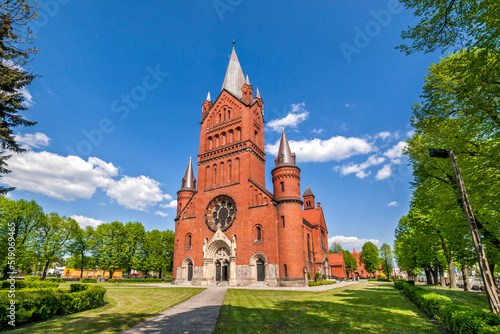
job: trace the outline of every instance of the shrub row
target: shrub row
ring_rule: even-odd
[[[53,288],[57,288],[60,284],[56,282],[44,281],[33,280],[29,281],[21,280],[16,280],[15,282],[15,286],[16,290],[21,289],[34,289]],[[1,288],[4,289],[10,289],[11,283],[11,281],[7,280],[1,282]]]
[[[172,281],[172,279],[149,278],[148,278],[144,279],[109,279],[108,282],[111,283],[159,283],[168,283]]]
[[[52,277],[48,277],[44,279],[46,280],[44,281],[54,282],[61,283],[65,283],[65,278],[58,278]]]
[[[335,281],[318,281],[316,282],[309,282],[309,287],[318,286],[334,284],[337,282]]]
[[[382,278],[378,278],[374,279],[375,278],[371,278],[367,280],[370,281],[376,281],[389,282],[393,282],[393,279]]]
[[[97,283],[97,279],[93,278],[82,278],[81,281],[81,283]]]
[[[414,285],[403,280],[396,280],[394,283],[397,289],[401,289],[406,293],[415,304],[423,309],[440,322],[452,333],[469,334],[480,333],[478,334],[496,333],[500,333],[500,317],[490,312],[487,312],[454,302],[451,298],[433,292],[429,292]]]
[[[99,307],[104,304],[104,295],[106,290],[99,286],[93,286],[77,292],[70,292],[67,290],[46,289],[36,290],[25,290],[16,292],[15,317],[15,322],[16,326],[22,325],[28,323],[46,320],[55,315],[65,315]],[[4,291],[0,293],[0,330],[12,329],[12,326],[8,324],[13,313],[9,308],[11,304],[7,291]]]

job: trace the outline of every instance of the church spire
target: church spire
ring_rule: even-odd
[[[211,102],[210,92],[209,90],[207,96],[206,101]]]
[[[257,98],[261,99],[260,93],[258,87],[257,88],[256,94],[255,98]]]
[[[275,167],[286,166],[296,166],[295,162],[296,158],[295,153],[291,152],[287,138],[284,129],[283,129],[281,137],[280,144],[277,156],[275,159]]]
[[[194,178],[194,174],[192,162],[191,157],[190,158],[189,163],[186,170],[184,178],[182,180],[182,186],[180,190],[178,191],[196,191],[196,179]]]
[[[227,69],[222,89],[225,89],[235,96],[241,99],[242,97],[242,93],[241,89],[245,82],[245,77],[243,73],[242,69],[235,51],[234,45],[232,51],[232,52]]]

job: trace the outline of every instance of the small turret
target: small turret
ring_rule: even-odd
[[[253,89],[250,83],[250,81],[248,75],[247,75],[245,80],[245,84],[243,85],[241,89],[242,95],[242,101],[247,104],[251,104],[253,101]]]
[[[314,209],[315,205],[315,197],[308,185],[303,195],[304,204],[304,208],[305,210],[310,209]]]
[[[278,153],[275,159],[275,168],[283,166],[295,166],[296,168],[296,157],[295,153],[291,152],[287,138],[284,129],[283,129],[279,148]]]
[[[211,101],[210,92],[210,90],[207,95],[207,97],[202,106],[202,120],[208,112],[209,112],[213,105],[213,102]]]
[[[190,158],[187,169],[186,170],[185,175],[182,180],[182,186],[180,190],[178,191],[189,191],[196,192],[196,180],[194,176],[193,166],[191,156]]]

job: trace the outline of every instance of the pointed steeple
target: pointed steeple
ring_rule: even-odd
[[[260,93],[258,88],[257,86],[256,94],[255,98],[257,98],[261,99]]]
[[[303,192],[303,197],[310,196],[314,196],[314,195],[308,185],[307,187],[304,193]]]
[[[284,129],[283,129],[281,137],[280,144],[277,156],[275,159],[275,167],[286,166],[296,166],[295,162],[296,158],[295,153],[291,152],[287,138]]]
[[[209,90],[207,96],[206,101],[211,102],[210,92]]]
[[[241,89],[245,82],[245,78],[242,69],[235,51],[233,46],[232,52],[227,69],[222,89],[225,89],[235,96],[241,99],[242,97],[242,93]]]
[[[182,186],[180,190],[178,191],[196,191],[196,179],[194,178],[194,174],[191,156],[186,170],[184,178],[182,180]]]
[[[248,73],[245,80],[245,84],[250,86],[250,83]]]

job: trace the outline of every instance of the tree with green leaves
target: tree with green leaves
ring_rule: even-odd
[[[373,243],[369,242],[368,242],[363,245],[362,250],[360,256],[360,261],[364,264],[365,270],[373,275],[377,270],[379,270],[380,261],[378,249]]]
[[[173,262],[174,249],[175,237],[175,233],[171,230],[162,231],[162,245],[163,253],[162,258],[163,260],[160,275],[164,272],[170,275],[172,274]]]
[[[337,242],[332,242],[332,243],[329,249],[329,254],[342,254],[343,250],[341,244]]]
[[[146,232],[142,223],[138,222],[129,222],[124,225],[125,240],[123,240],[125,249],[123,255],[123,265],[129,276],[131,273],[131,269],[136,266],[140,258],[142,248],[147,247],[146,240]]]
[[[19,126],[31,126],[37,123],[28,120],[18,112],[27,110],[23,91],[32,81],[36,77],[26,67],[31,60],[30,57],[38,50],[34,47],[30,47],[34,38],[28,24],[36,18],[36,4],[26,0],[8,0],[0,4],[0,127],[0,174],[10,173],[5,162],[10,157],[9,152],[19,153],[24,151],[17,142],[13,130]],[[0,186],[0,194],[4,194],[13,189],[8,187]]]
[[[90,269],[93,265],[94,260],[89,254],[91,249],[92,241],[94,230],[91,226],[87,226],[83,229],[79,226],[75,230],[75,232],[72,240],[68,246],[68,253],[72,256],[69,258],[69,262],[66,267],[78,268],[81,270],[80,275],[80,279],[84,278],[83,277],[83,273],[84,269]]]
[[[109,277],[112,278],[116,269],[123,268],[125,255],[127,250],[127,246],[124,242],[126,235],[125,229],[123,223],[116,221],[110,223],[100,224],[95,230],[94,236],[92,239],[92,253],[99,269],[101,269],[109,271]]]
[[[347,250],[343,250],[342,252],[344,260],[345,266],[347,272],[351,271],[351,276],[354,280],[354,271],[357,270],[358,267],[356,258]]]
[[[382,269],[384,274],[389,277],[392,273],[392,267],[393,269],[392,263],[393,259],[391,247],[388,244],[384,243],[380,248],[380,258],[382,263]]]
[[[34,250],[36,249],[35,236],[44,219],[44,214],[42,209],[35,201],[17,200],[12,200],[0,195],[0,238],[1,244],[6,245],[9,237],[13,237],[15,241],[15,269],[23,271],[30,271],[31,268],[36,265],[36,258]],[[3,269],[3,279],[6,279],[8,270],[7,262],[8,248],[3,246],[0,250],[0,264]],[[14,232],[8,228],[14,226]]]
[[[63,257],[67,252],[67,248],[79,228],[78,224],[73,218],[61,217],[57,213],[52,213],[45,215],[45,218],[37,229],[35,240],[37,254],[39,259],[44,264],[41,277],[45,280],[46,273],[50,266],[55,260]]]

